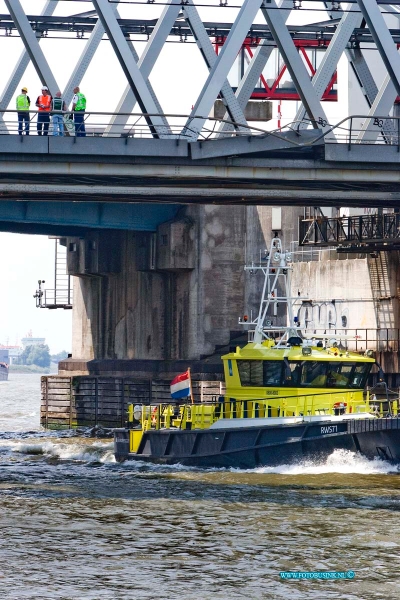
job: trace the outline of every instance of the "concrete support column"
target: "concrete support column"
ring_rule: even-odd
[[[156,232],[98,231],[86,235],[85,239],[68,239],[68,258],[69,272],[77,276],[74,306],[73,359],[79,361],[98,360],[102,361],[123,360],[171,361],[181,360],[196,361],[211,355],[221,346],[228,346],[232,337],[246,333],[238,325],[238,317],[257,308],[261,282],[250,280],[243,269],[246,262],[259,259],[261,249],[268,247],[276,227],[284,230],[283,238],[287,248],[297,236],[297,214],[302,209],[285,209],[278,220],[271,207],[217,206],[192,206],[183,207],[173,221],[162,223]]]
[[[174,221],[160,225],[157,233],[127,232],[98,232],[82,240],[68,239],[68,260],[70,273],[77,276],[74,310],[74,332],[73,357],[77,359],[168,360],[184,359],[195,360],[214,352],[216,346],[229,343],[230,331],[237,329],[237,320],[244,310],[244,266],[246,251],[247,208],[243,207],[185,207]]]

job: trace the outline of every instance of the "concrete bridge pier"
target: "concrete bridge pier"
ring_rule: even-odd
[[[209,358],[219,347],[234,344],[235,334],[243,334],[238,325],[238,317],[257,307],[260,281],[245,281],[244,263],[259,259],[259,251],[267,245],[272,234],[272,207],[216,206],[182,206],[174,220],[162,223],[155,232],[96,230],[80,238],[67,238],[68,270],[74,277],[73,343],[72,358],[60,364],[60,374],[142,375],[168,377],[190,365],[199,372],[222,376],[221,362],[218,357]],[[293,229],[299,208],[285,210],[285,221],[282,226],[288,244],[298,234]]]

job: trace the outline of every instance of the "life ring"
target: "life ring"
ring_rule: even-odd
[[[345,414],[347,411],[347,402],[335,402],[337,403],[333,404],[333,409],[334,413],[336,416]]]
[[[347,407],[347,402],[336,402],[333,406],[334,409],[345,408]]]

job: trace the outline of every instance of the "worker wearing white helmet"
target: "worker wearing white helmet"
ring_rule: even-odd
[[[38,97],[36,101],[36,105],[38,108],[37,131],[38,135],[42,135],[47,136],[49,128],[50,120],[50,116],[51,104],[52,98],[50,94],[47,86],[42,86],[42,94]]]

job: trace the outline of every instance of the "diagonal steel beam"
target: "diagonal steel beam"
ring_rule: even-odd
[[[373,118],[376,115],[380,116],[384,115],[388,115],[393,106],[397,96],[396,89],[394,83],[388,73],[383,83],[368,114],[368,118],[365,119],[357,139],[360,142],[368,140],[369,143],[376,140],[381,132],[385,137],[397,136],[397,128],[394,127],[393,121],[386,121],[382,124],[380,118],[375,122]]]
[[[53,96],[59,89],[58,85],[44,55],[42,50],[39,45],[39,42],[28,20],[19,0],[4,0],[16,27],[20,35],[25,47],[41,81],[42,85],[46,85],[49,89]]]
[[[379,90],[374,79],[361,50],[359,48],[349,49],[346,49],[346,55],[359,83],[361,90],[370,109],[369,115],[379,115],[388,114],[391,106],[386,109],[387,103],[386,91],[381,99],[383,88]],[[382,135],[389,137],[394,135],[395,131],[393,123],[389,121],[385,121],[381,130]],[[395,91],[392,104],[392,106],[396,97]],[[376,137],[380,134],[377,129]],[[370,121],[366,120],[365,125]]]
[[[71,103],[73,96],[73,91],[74,87],[79,86],[103,37],[105,31],[100,19],[99,19],[89,37],[74,69],[64,89],[63,96],[67,106]],[[112,8],[117,15],[117,7],[119,0],[115,0],[115,3],[112,4]]]
[[[146,80],[149,76],[181,9],[181,5],[174,0],[168,0],[168,4],[164,8],[160,17],[139,60],[138,61],[136,52],[131,45],[139,70]],[[110,120],[110,125],[106,128],[106,133],[118,133],[123,129],[127,122],[129,117],[124,115],[118,115],[118,113],[131,113],[137,101],[134,93],[129,84],[123,94],[115,110],[116,116]],[[155,103],[158,107],[158,112],[162,113],[162,110],[154,93],[149,82],[147,82]],[[164,123],[167,128],[168,124],[165,118]]]
[[[400,94],[400,57],[397,51],[397,48],[388,29],[378,5],[375,0],[357,0],[362,13],[368,25],[370,31],[384,63],[398,94]]]
[[[187,4],[183,5],[183,14],[191,30],[199,48],[209,70],[211,70],[215,64],[217,59],[217,55],[212,44],[197,10],[194,5],[192,0],[187,0]],[[246,125],[247,123],[244,114],[228,80],[225,80],[220,91],[222,97],[227,108],[228,118],[236,123]],[[246,131],[247,128],[241,128],[239,125],[238,130]]]
[[[360,89],[364,96],[368,106],[370,107],[374,101],[378,92],[378,88],[361,49],[357,48],[352,49],[348,47],[345,52],[351,67],[356,76],[358,82],[360,86]]]
[[[267,4],[263,4],[261,10],[270,28],[272,34],[281,54],[297,90],[314,128],[320,128],[325,129],[327,122],[326,116],[312,84],[304,64],[294,44],[289,32],[274,0],[270,0]]]
[[[275,47],[275,45],[268,40],[262,40],[257,47],[245,73],[239,84],[235,94],[237,98],[240,108],[244,110],[256,86],[257,82],[269,59]],[[279,8],[285,23],[290,14],[293,4],[293,0],[280,0]],[[219,129],[217,137],[226,132],[233,131],[233,126],[227,123],[223,123]],[[223,119],[228,119],[230,115],[226,114]]]
[[[116,136],[120,135],[124,132],[125,126],[129,119],[129,115],[118,115],[118,113],[111,117],[110,121],[105,130],[104,135],[106,136],[109,134]],[[173,137],[167,118],[162,114],[163,110],[154,91],[149,79],[147,79],[147,85],[150,93],[157,107],[157,111],[160,115],[160,117],[166,129],[165,130]],[[134,59],[137,64],[139,63],[139,57],[132,43],[129,43],[129,47],[132,53]],[[126,89],[130,91],[130,97],[133,102],[133,107],[128,109],[130,113],[136,103],[136,99],[129,85]],[[122,108],[118,109],[122,111]]]
[[[345,51],[346,56],[360,86],[360,90],[363,94],[367,104],[370,108],[375,105],[376,109],[368,114],[385,114],[384,105],[377,104],[381,92],[378,88],[361,49],[356,47],[354,48],[346,48]],[[383,124],[382,131],[382,135],[391,137],[394,133],[394,127],[392,122],[387,121]],[[387,110],[389,113],[390,107]]]
[[[363,124],[357,140],[360,142],[367,139],[369,142],[376,141],[377,137],[381,134],[387,139],[398,135],[397,129],[392,121],[387,120],[382,123],[380,118],[376,121],[371,118],[376,115],[380,116],[389,114],[398,93],[396,83],[393,79],[393,68],[398,80],[399,74],[399,70],[397,66],[400,62],[400,59],[396,47],[388,30],[378,6],[373,3],[367,3],[362,9],[362,2],[358,3],[368,24],[384,63],[388,70],[388,74],[379,90],[375,95],[370,105],[370,110],[367,118]],[[381,40],[377,44],[375,36],[379,36],[386,28],[386,32]],[[388,55],[385,59],[381,52],[385,53],[387,47],[390,53],[390,61]],[[374,32],[369,25],[373,19],[374,25]],[[387,66],[394,60],[391,69]],[[369,20],[365,17],[369,13]],[[384,44],[385,48],[381,45]]]
[[[26,69],[30,61],[30,58],[26,48],[24,48],[8,81],[0,97],[0,111],[7,109],[15,94],[17,89],[17,86],[21,80]],[[53,0],[48,0],[42,11],[41,16],[51,16],[53,13],[58,3],[58,0],[52,1]],[[2,116],[0,113],[0,126],[5,124]],[[37,41],[40,42],[40,36]]]
[[[159,114],[159,110],[150,91],[146,80],[140,70],[135,60],[130,47],[119,25],[111,6],[107,0],[93,0],[93,4],[107,34],[116,55],[135,96],[146,121],[154,137],[163,137],[168,136],[169,132],[165,127],[163,119]]]
[[[207,118],[211,111],[214,102],[220,92],[245,38],[263,1],[264,0],[244,0],[242,6],[218,57],[215,62],[204,85],[194,106],[183,130],[184,135],[194,141],[197,137]]]
[[[316,72],[312,80],[313,87],[319,99],[321,99],[337,67],[338,62],[355,28],[361,27],[362,17],[361,13],[353,12],[344,13],[332,39]],[[301,106],[296,114],[295,121],[303,121],[306,114],[305,106]],[[302,123],[299,128],[307,127],[306,123]]]
[[[368,106],[372,105],[378,92],[377,86],[362,51],[359,47],[354,49],[347,47],[345,53],[351,67],[356,76],[360,89],[366,100]],[[324,2],[328,14],[331,19],[335,19],[343,15],[343,10],[338,10],[332,11],[327,2]],[[354,4],[352,9],[354,11]]]

